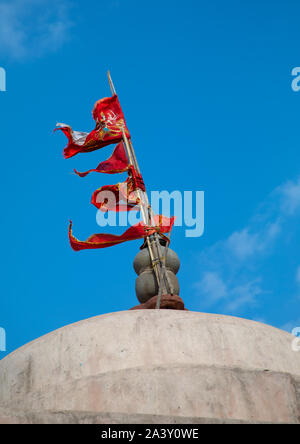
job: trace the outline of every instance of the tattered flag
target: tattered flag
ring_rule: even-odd
[[[72,249],[76,251],[87,249],[97,249],[109,247],[128,241],[144,238],[155,233],[167,233],[171,231],[176,217],[169,218],[161,215],[156,215],[154,218],[154,226],[148,226],[143,221],[128,228],[122,235],[117,235],[102,233],[92,235],[85,241],[80,241],[72,235],[72,222],[70,222],[69,231],[69,238]]]
[[[130,135],[126,125],[125,120],[117,95],[112,95],[114,96],[103,98],[95,103],[92,113],[96,123],[95,129],[89,133],[77,131],[74,131],[71,126],[59,122],[55,131],[59,130],[63,131],[69,141],[63,152],[65,158],[69,158],[79,153],[90,152],[101,148],[113,143],[121,142],[122,138],[122,130],[124,129],[126,136],[130,139]]]
[[[85,172],[79,172],[74,169],[74,172],[81,177],[87,176],[90,172],[94,172],[110,174],[121,173],[127,171],[129,167],[128,161],[123,142],[120,142],[115,148],[111,156],[106,160],[100,163],[95,169],[91,169]]]

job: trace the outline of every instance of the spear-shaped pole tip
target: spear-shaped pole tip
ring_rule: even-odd
[[[115,95],[116,95],[116,91],[114,87],[114,85],[111,78],[110,70],[108,70],[107,73],[108,78],[111,91],[112,94]]]

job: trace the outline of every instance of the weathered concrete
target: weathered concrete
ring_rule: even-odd
[[[0,409],[0,424],[217,424],[248,424],[250,421],[220,419],[216,418],[188,417],[182,416],[167,416],[155,415],[137,414],[115,413],[103,413],[79,411],[44,411],[40,412],[36,411],[12,411]],[[258,422],[264,424],[269,422]]]
[[[133,310],[94,317],[59,329],[24,346],[9,355],[0,362],[0,422],[50,423],[131,423],[143,422],[152,423],[198,423],[273,422],[300,423],[300,352],[292,351],[291,344],[293,336],[285,332],[261,323],[233,317],[185,311],[167,310]]]

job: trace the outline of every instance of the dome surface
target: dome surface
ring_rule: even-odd
[[[235,317],[187,311],[167,310],[133,310],[100,315],[60,328],[21,347],[0,361],[0,422],[33,423],[43,422],[58,423],[172,423],[288,422],[300,423],[300,353],[292,350],[293,336],[282,330],[257,322]]]

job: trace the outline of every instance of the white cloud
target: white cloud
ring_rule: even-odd
[[[39,56],[47,52],[51,52],[56,50],[67,40],[69,31],[72,24],[69,18],[69,3],[64,0],[53,0],[50,2],[47,0],[11,0],[0,3],[0,52],[13,58],[20,59],[32,56]]]
[[[274,222],[268,223],[260,228],[254,227],[251,224],[245,228],[230,235],[226,242],[226,246],[231,253],[239,260],[246,260],[256,255],[264,252],[272,243],[279,234],[281,229],[279,220],[275,220]]]
[[[228,250],[232,252],[234,256],[242,260],[244,260],[252,256],[260,249],[260,245],[257,233],[250,234],[248,227],[238,232],[235,232],[230,236],[226,242]]]
[[[205,298],[206,302],[216,302],[222,299],[227,298],[228,294],[227,287],[217,272],[208,271],[203,273],[202,279],[196,283],[196,287],[201,291]]]
[[[274,190],[261,205],[245,227],[232,233],[227,239],[220,241],[203,251],[200,255],[200,278],[195,284],[201,304],[208,306],[219,304],[222,310],[228,312],[235,312],[256,304],[260,296],[267,292],[263,287],[263,281],[259,266],[266,257],[271,254],[288,221],[300,208],[300,177],[296,182],[289,181]],[[295,277],[300,286],[300,266]]]
[[[251,306],[256,305],[257,301],[257,297],[264,293],[260,285],[261,278],[256,279],[252,280],[232,287],[229,295],[230,297],[225,306],[225,310],[231,312],[235,312],[246,305]]]
[[[222,277],[222,272],[208,271],[202,274],[201,280],[196,283],[195,287],[201,295],[201,305],[208,307],[217,303],[222,303],[224,312],[235,312],[245,305],[255,305],[257,296],[264,293],[259,284],[261,279],[256,279],[242,283],[237,279],[237,285],[227,279]]]
[[[297,318],[299,319],[289,321],[285,323],[286,324],[280,326],[279,328],[288,332],[291,333],[294,328],[299,328],[300,326],[300,318]]]
[[[296,211],[300,209],[300,178],[295,182],[289,181],[285,184],[277,189],[276,191],[279,195],[281,199],[281,208],[284,213],[288,215],[293,215]]]

